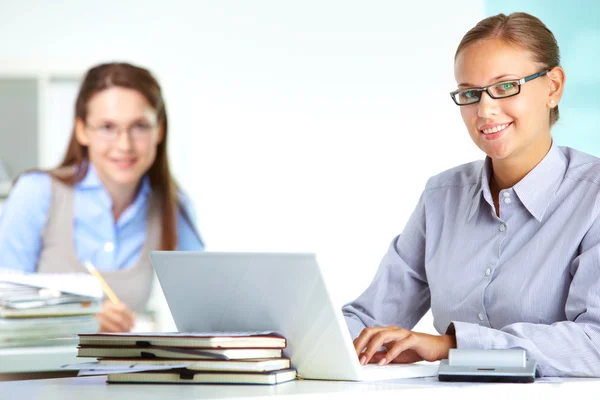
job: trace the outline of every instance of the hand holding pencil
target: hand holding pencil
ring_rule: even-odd
[[[103,302],[102,312],[95,315],[100,324],[99,331],[104,332],[129,332],[135,324],[135,315],[125,304],[121,302],[117,296],[91,262],[87,261],[83,264],[89,272],[98,280],[102,288],[108,299]]]
[[[123,303],[114,303],[107,299],[103,304],[102,311],[95,316],[99,322],[99,332],[129,332],[135,324],[135,314]]]

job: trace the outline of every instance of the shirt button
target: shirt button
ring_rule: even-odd
[[[114,244],[111,242],[106,242],[104,245],[104,251],[108,253],[114,251]]]
[[[503,196],[506,198],[509,198],[510,197],[510,193],[508,192],[503,192]]]
[[[479,320],[482,321],[484,320],[484,316],[483,313],[479,313],[478,316]]]
[[[505,197],[504,199],[504,203],[509,204],[511,203],[511,199],[509,197]]]
[[[504,224],[500,224],[499,230],[502,232],[504,232],[506,229],[506,225]]]
[[[489,268],[487,268],[485,272],[485,276],[489,276],[491,273],[491,269]]]

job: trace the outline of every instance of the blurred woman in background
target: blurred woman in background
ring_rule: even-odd
[[[129,331],[135,323],[135,312],[143,311],[149,298],[153,273],[148,254],[150,250],[202,250],[204,246],[194,224],[192,207],[188,199],[178,188],[170,172],[167,151],[168,126],[166,108],[159,84],[148,70],[125,63],[110,63],[92,67],[85,76],[76,101],[74,128],[64,159],[58,167],[49,171],[34,171],[23,174],[17,181],[4,205],[0,220],[0,266],[17,269],[27,273],[40,272],[65,273],[87,272],[82,263],[91,262],[116,293],[121,302],[114,304],[108,300],[103,303],[103,311],[97,315],[101,331]]]

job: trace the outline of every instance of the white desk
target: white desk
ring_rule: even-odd
[[[81,399],[91,400],[102,399],[158,400],[173,399],[179,400],[192,399],[243,399],[278,398],[298,400],[307,399],[346,399],[350,398],[373,399],[391,399],[395,400],[433,398],[441,400],[451,398],[487,400],[501,398],[506,400],[564,398],[574,399],[597,398],[600,391],[600,379],[566,379],[562,382],[552,383],[516,384],[473,384],[465,383],[455,384],[438,382],[436,378],[410,379],[370,383],[311,381],[295,381],[273,386],[229,385],[106,384],[106,376],[84,377],[5,382],[0,384],[0,399],[56,400]]]
[[[76,357],[77,353],[76,343],[68,346],[29,347],[5,348],[0,349],[0,373],[13,373],[34,372],[55,371],[60,370],[60,366],[66,364],[80,363],[86,361]]]

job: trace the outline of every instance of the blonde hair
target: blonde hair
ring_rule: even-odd
[[[534,61],[538,62],[548,69],[553,68],[560,65],[560,53],[558,44],[554,35],[542,21],[535,16],[522,12],[516,12],[509,15],[500,14],[486,18],[481,21],[464,35],[455,53],[455,59],[462,50],[473,43],[489,39],[499,39],[509,44],[519,46],[527,50],[533,55]],[[550,110],[550,127],[559,119],[558,105]]]

